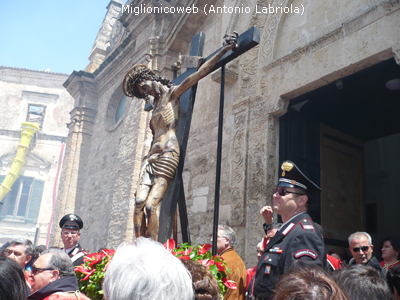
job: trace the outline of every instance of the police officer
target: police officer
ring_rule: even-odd
[[[307,212],[308,207],[310,203],[310,196],[314,193],[321,191],[320,187],[307,178],[293,162],[289,161],[285,161],[281,166],[281,175],[278,183],[273,192],[273,210],[280,215],[284,224],[266,246],[259,262],[255,276],[254,285],[249,287],[249,293],[256,299],[271,299],[273,290],[281,275],[285,274],[292,263],[296,260],[305,260],[310,261],[326,269],[327,265],[326,251],[322,236],[311,219]]]
[[[78,243],[80,236],[80,231],[83,227],[83,222],[81,218],[75,214],[67,214],[60,220],[59,225],[61,229],[61,236],[64,246],[63,250],[70,256],[74,266],[78,266],[82,264],[84,255],[89,254],[87,250],[81,248],[80,244]]]

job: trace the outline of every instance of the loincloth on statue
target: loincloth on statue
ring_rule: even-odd
[[[179,161],[179,155],[174,149],[170,149],[160,153],[154,154],[149,157],[145,157],[146,161],[143,167],[142,171],[140,184],[149,185],[154,185],[154,176],[163,176],[172,179],[176,171]],[[166,156],[165,153],[171,153],[171,155]]]

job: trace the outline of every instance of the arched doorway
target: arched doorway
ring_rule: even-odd
[[[317,183],[321,185],[323,191],[319,197],[315,199],[311,207],[311,214],[314,220],[321,223],[325,230],[326,243],[330,245],[348,247],[347,236],[354,231],[366,231],[370,233],[376,246],[376,255],[380,255],[379,241],[389,235],[400,235],[400,230],[397,224],[397,213],[400,209],[400,202],[397,195],[397,187],[400,165],[400,124],[399,120],[400,110],[400,90],[392,90],[386,87],[386,82],[400,77],[400,67],[393,58],[382,62],[373,66],[290,100],[288,112],[280,118],[280,161],[291,159]]]

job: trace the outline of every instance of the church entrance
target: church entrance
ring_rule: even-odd
[[[321,186],[323,193],[313,199],[310,211],[312,218],[324,227],[326,243],[328,246],[337,246],[348,247],[347,238],[354,231],[366,231],[372,235],[376,255],[380,257],[380,241],[388,235],[400,235],[397,217],[400,210],[400,202],[398,190],[400,178],[400,67],[392,58],[305,94],[290,100],[288,112],[280,118],[280,163],[287,159],[293,160],[312,180]]]

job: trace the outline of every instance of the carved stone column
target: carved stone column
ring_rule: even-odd
[[[68,91],[75,98],[75,108],[70,112],[71,118],[71,122],[67,125],[69,129],[67,140],[57,198],[57,203],[53,219],[50,242],[49,246],[62,246],[59,227],[58,223],[61,217],[69,213],[76,213],[78,214],[85,183],[85,168],[90,152],[90,147],[92,135],[92,129],[97,110],[97,95],[91,74],[83,72],[74,72],[64,84]]]

